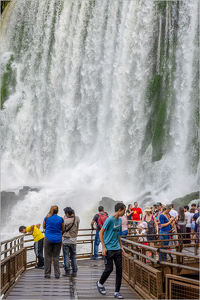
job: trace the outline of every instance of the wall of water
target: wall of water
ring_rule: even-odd
[[[42,222],[51,205],[56,204],[62,209],[66,206],[71,205],[81,217],[82,227],[88,227],[98,202],[104,195],[128,203],[147,193],[153,202],[158,201],[169,203],[175,198],[197,190],[199,185],[199,145],[198,141],[199,121],[199,2],[195,0],[181,1],[145,1],[105,0],[88,1],[18,0],[9,4],[2,17],[1,45],[1,96],[2,104],[1,121],[2,131],[1,190],[18,190],[24,185],[41,187],[40,192],[29,192],[25,199],[17,202],[11,209],[8,224],[3,224],[2,233],[7,236],[16,232],[19,225]]]

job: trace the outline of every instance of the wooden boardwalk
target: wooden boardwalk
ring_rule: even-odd
[[[12,289],[8,295],[5,295],[4,299],[43,299],[41,300],[50,299],[105,299],[110,298],[114,299],[115,275],[115,268],[105,284],[106,292],[106,296],[102,296],[98,291],[96,286],[96,282],[100,277],[104,268],[104,262],[101,258],[96,261],[88,259],[86,260],[78,260],[78,274],[76,278],[70,278],[62,277],[62,274],[64,274],[64,270],[65,269],[61,268],[61,276],[59,279],[55,279],[53,272],[53,264],[52,267],[52,274],[50,279],[44,279],[44,270],[35,269],[35,268],[26,271]],[[142,299],[140,295],[129,286],[126,281],[122,280],[121,293],[125,299]]]

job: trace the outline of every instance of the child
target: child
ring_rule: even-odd
[[[148,245],[147,241],[147,237],[142,235],[147,235],[147,230],[148,226],[146,222],[142,222],[138,227],[141,227],[142,230],[141,233],[138,234],[141,235],[138,240],[140,243],[145,242],[144,245]]]
[[[148,245],[147,240],[147,236],[143,236],[146,235],[147,235],[147,231],[148,225],[146,222],[142,222],[138,227],[140,230],[140,228],[142,229],[141,233],[138,234],[141,235],[138,239],[138,240],[141,244]],[[138,247],[141,248],[140,251],[142,254],[142,247]],[[146,255],[148,255],[148,252],[146,252]],[[140,257],[140,260],[142,260],[142,257]],[[142,243],[143,242],[145,243]]]

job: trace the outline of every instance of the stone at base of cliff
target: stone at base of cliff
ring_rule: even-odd
[[[102,197],[102,199],[99,203],[99,206],[103,206],[104,207],[104,211],[108,213],[109,216],[114,214],[115,210],[115,208],[114,208],[117,203],[123,203],[123,201],[114,200],[108,197]]]
[[[174,199],[172,202],[174,205],[174,209],[177,210],[180,208],[178,207],[183,207],[187,205],[193,200],[200,199],[200,192],[198,191],[196,192],[194,192],[186,195],[186,196]]]

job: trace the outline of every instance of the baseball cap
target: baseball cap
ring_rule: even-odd
[[[162,205],[162,203],[161,202],[157,202],[156,205],[159,206],[157,205]]]

